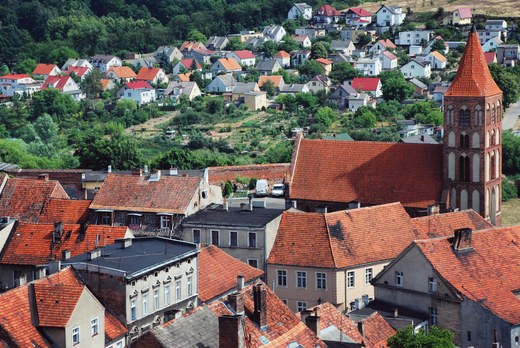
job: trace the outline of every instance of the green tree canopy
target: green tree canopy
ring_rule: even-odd
[[[207,41],[207,37],[204,34],[197,30],[196,29],[192,29],[188,34],[186,38],[187,41],[198,42],[202,42],[204,45]]]
[[[411,325],[404,329],[398,330],[396,334],[388,339],[388,345],[392,348],[454,348],[453,342],[454,336],[450,330],[440,329],[435,326],[431,326],[427,332],[421,328],[418,333],[414,333],[414,329]]]
[[[391,71],[383,72],[381,75],[383,98],[387,101],[392,100],[396,100],[400,102],[412,97],[415,91],[414,87],[409,83],[405,80],[402,74],[399,70],[389,70]]]
[[[315,118],[317,122],[324,125],[328,128],[336,119],[336,112],[331,108],[327,106],[326,107],[322,107],[318,109],[315,115]]]
[[[316,61],[314,60],[307,60],[304,64],[299,66],[298,70],[301,75],[305,75],[309,77],[312,77],[317,75],[321,75],[324,73],[324,69],[322,65]]]
[[[351,64],[347,62],[342,62],[340,63],[334,64],[331,72],[329,76],[334,82],[339,83],[343,83],[344,81],[352,79],[360,75],[359,71],[357,69],[353,68]]]

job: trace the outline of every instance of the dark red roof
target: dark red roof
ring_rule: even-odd
[[[376,91],[380,85],[380,79],[378,78],[354,78],[352,81],[352,87],[358,91]]]
[[[90,69],[88,67],[76,66],[71,66],[67,69],[66,74],[71,75],[69,74],[74,73],[76,76],[81,77],[87,73]]]
[[[152,68],[142,67],[139,71],[136,77],[137,80],[149,81],[153,81],[157,76],[159,73],[161,69],[159,68]]]
[[[485,52],[484,54],[487,64],[493,63],[496,62],[496,52]]]
[[[354,7],[356,8],[351,8],[346,12],[352,12],[359,16],[360,17],[371,17],[372,15],[371,13],[367,11],[362,8],[358,8]]]
[[[40,90],[44,90],[48,88],[55,88],[62,91],[65,86],[71,77],[68,75],[61,75],[57,76],[49,76],[45,81]]]
[[[233,51],[238,58],[243,59],[251,59],[255,58],[255,56],[251,51],[247,50],[239,50],[237,51]]]
[[[502,94],[502,92],[493,79],[490,73],[485,56],[482,50],[476,29],[473,27],[469,35],[464,52],[459,62],[459,67],[456,75],[452,83],[445,96],[488,96]]]
[[[443,187],[442,168],[442,145],[393,143],[301,139],[295,141],[291,166],[289,199],[332,202],[349,202],[356,201],[365,204],[382,204],[392,202],[399,202],[408,207],[426,207],[432,203],[440,201]]]
[[[26,78],[30,78],[30,76],[26,74],[5,74],[7,75],[0,76],[1,79],[5,79],[16,80]]]
[[[193,66],[193,65],[195,61],[195,68],[197,69],[201,69],[201,66],[199,62],[192,58],[186,58],[188,59],[183,59],[182,58],[181,63],[187,70],[191,70]]]
[[[326,4],[326,5],[321,6],[317,11],[320,16],[332,17],[337,16],[341,16],[341,15],[340,11],[336,10],[335,8],[330,5]]]
[[[132,89],[152,89],[152,87],[145,81],[133,81],[129,82],[126,82],[125,85],[127,88]]]

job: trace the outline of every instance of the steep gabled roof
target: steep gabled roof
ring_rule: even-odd
[[[33,71],[33,75],[49,75],[55,67],[56,68],[58,67],[54,64],[49,64],[39,63]]]
[[[107,209],[131,211],[144,212],[153,212],[157,213],[162,212],[184,214],[196,192],[202,179],[197,177],[163,176],[157,181],[150,181],[147,177],[136,175],[109,174],[104,183],[95,197],[90,207],[92,209]]]
[[[279,51],[272,56],[275,58],[289,58],[291,57],[290,54],[283,50]]]
[[[380,39],[382,40],[378,40],[378,44],[379,42],[383,47],[388,48],[396,48],[396,45],[389,39]]]
[[[80,224],[86,222],[88,219],[88,210],[91,200],[80,200],[58,199],[51,199],[45,203],[38,221],[40,223],[49,223],[62,222],[66,224]]]
[[[242,68],[238,62],[233,58],[221,58],[218,60],[223,67],[227,70],[229,71],[234,70],[241,70]]]
[[[445,96],[470,96],[481,97],[502,94],[502,92],[493,79],[488,68],[484,54],[482,50],[477,32],[474,25],[467,40],[464,52],[459,62],[459,67],[456,75],[452,83]]]
[[[52,198],[59,198],[68,199],[69,197],[58,181],[53,181],[18,178],[9,178],[4,188],[0,194],[0,216],[8,216],[16,218],[21,221],[36,222],[45,203]]]
[[[380,79],[378,78],[354,78],[352,81],[352,87],[357,90],[362,91],[377,91],[377,90],[380,85]]]
[[[473,230],[480,230],[494,227],[489,223],[483,217],[473,210],[465,210],[461,211],[442,214],[435,214],[423,217],[413,218],[412,221],[415,226],[421,233],[421,234],[430,238],[444,236],[448,235],[456,229],[465,228],[470,228]]]
[[[214,245],[211,245],[200,249],[198,256],[198,282],[199,286],[198,291],[199,300],[203,302],[209,301],[223,295],[236,287],[237,281],[237,276],[240,274],[244,276],[244,281],[247,283],[262,276],[265,273],[261,270],[253,267],[233,257]]]
[[[233,51],[234,54],[240,59],[252,59],[256,58],[254,54],[251,51],[247,50],[239,50],[237,51]]]
[[[202,67],[198,61],[192,58],[185,58],[187,59],[183,59],[180,61],[181,63],[186,69],[191,70],[194,65],[195,67],[195,69],[201,69]]]
[[[359,16],[360,17],[371,17],[372,15],[371,13],[362,8],[356,7],[352,8],[349,8],[347,12],[351,12]]]
[[[258,86],[260,87],[264,86],[262,85],[268,81],[271,81],[275,87],[279,88],[282,82],[284,81],[282,76],[276,75],[261,75],[259,78],[258,82]]]
[[[485,59],[487,64],[494,63],[496,60],[496,52],[486,52],[484,53]]]
[[[445,58],[439,51],[434,51],[429,54],[434,57],[438,60],[442,62],[447,62],[446,56]]]
[[[459,18],[462,19],[472,18],[472,12],[470,8],[464,7],[462,7],[455,10],[459,12]]]
[[[55,76],[49,76],[45,81],[41,87],[41,90],[44,90],[48,88],[55,88],[59,90],[63,91],[63,89],[69,81],[71,79],[73,79],[68,75],[63,75],[59,76],[57,75]]]
[[[382,53],[382,54],[388,58],[392,60],[397,59],[397,56],[395,55],[391,52],[387,50]]]
[[[329,65],[333,63],[331,60],[323,58],[320,58],[316,59],[317,62],[323,65]]]
[[[161,69],[159,68],[152,68],[142,67],[138,73],[136,77],[137,80],[152,81],[156,78],[159,73]]]
[[[137,75],[135,73],[130,67],[126,66],[121,66],[123,67],[112,67],[108,70],[111,71],[113,71],[115,75],[119,78],[136,78]]]
[[[327,4],[322,6],[317,10],[318,15],[329,17],[337,16],[341,16],[341,13],[333,7],[330,5]]]
[[[77,76],[79,77],[83,77],[84,75],[90,71],[89,67],[77,66],[71,66],[66,70],[66,74],[68,75],[72,75],[70,74],[73,73]]]
[[[342,141],[301,139],[299,146],[295,141],[296,156],[293,156],[289,195],[290,199],[332,202],[346,202],[357,201],[366,204],[381,204],[398,201],[408,207],[425,207],[440,200],[442,189],[442,150],[441,145]]]
[[[136,89],[134,90],[143,89],[152,89],[152,87],[145,81],[129,81],[131,82],[126,82],[125,85],[128,89]]]

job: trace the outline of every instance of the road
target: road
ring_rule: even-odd
[[[516,102],[518,103],[511,104],[509,108],[506,109],[502,122],[502,126],[503,130],[512,129],[515,125],[519,118],[520,114],[520,102]]]
[[[253,201],[265,201],[266,207],[266,208],[281,209],[285,209],[285,199],[281,198],[278,198],[266,197],[264,198],[253,198]],[[241,198],[239,199],[231,199],[228,201],[230,207],[240,207],[240,203],[247,203],[249,199],[245,198]]]

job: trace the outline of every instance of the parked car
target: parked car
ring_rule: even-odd
[[[274,183],[273,188],[271,193],[272,197],[282,197],[284,196],[284,192],[285,186],[283,183],[278,183],[280,184],[275,184]]]
[[[256,185],[255,195],[258,197],[268,196],[268,184],[267,180],[263,179],[259,179],[261,180],[257,180]]]

